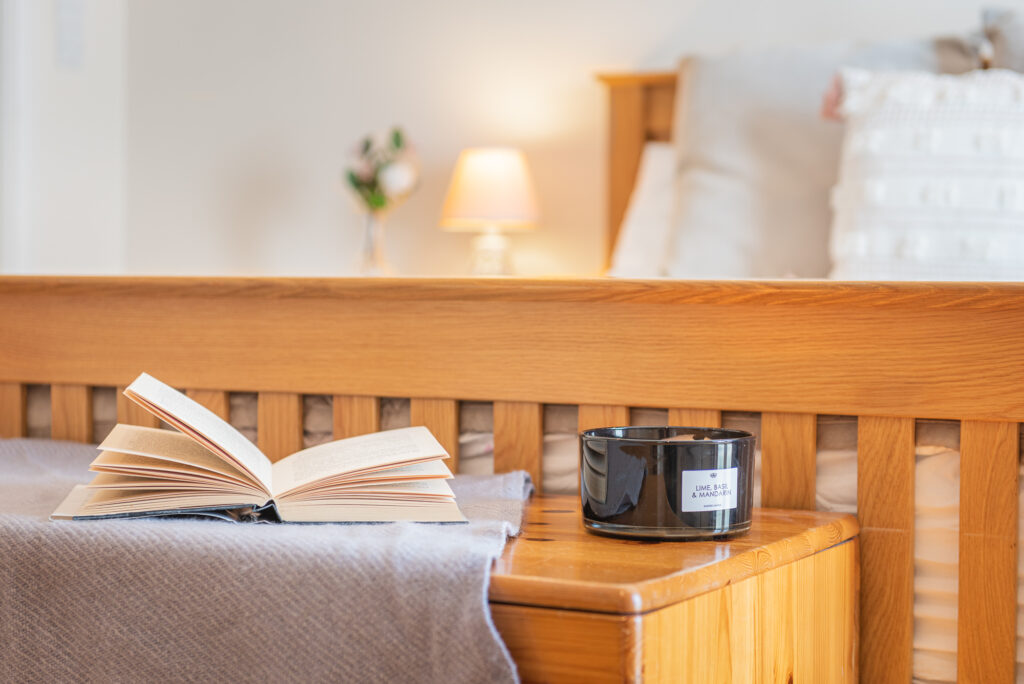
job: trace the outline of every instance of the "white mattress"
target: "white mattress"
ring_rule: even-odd
[[[954,682],[956,677],[956,636],[959,505],[959,424],[954,421],[918,421],[916,436],[914,655],[914,679],[923,682]],[[818,420],[818,443],[816,488],[818,509],[856,513],[856,417],[820,416]],[[543,490],[548,493],[574,493],[578,492],[578,450],[575,406],[547,405],[544,414]],[[493,421],[490,403],[464,402],[460,404],[460,473],[477,474],[493,473]],[[304,440],[306,447],[329,440],[332,434],[332,407],[328,396],[307,396],[304,400]],[[29,437],[49,436],[49,390],[45,387],[29,387]],[[231,422],[249,438],[256,440],[256,394],[231,394]],[[105,435],[116,421],[116,397],[113,389],[99,388],[94,391],[94,434]],[[1024,548],[1021,542],[1018,585],[1018,682],[1024,682]],[[381,408],[382,430],[409,425],[409,400],[384,399]],[[760,433],[760,415],[754,413],[724,413],[722,426]],[[666,410],[632,409],[631,424],[666,425]],[[755,453],[755,506],[760,500],[760,449]],[[1020,510],[1024,510],[1024,493],[1022,489]],[[1024,518],[1019,527],[1024,533]]]

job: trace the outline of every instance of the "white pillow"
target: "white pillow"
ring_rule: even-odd
[[[965,41],[946,39],[867,45],[835,45],[812,48],[779,48],[715,58],[694,58],[683,61],[675,108],[674,134],[678,157],[677,205],[666,275],[679,278],[735,278],[824,277],[828,272],[829,191],[834,184],[842,137],[841,127],[820,117],[821,99],[835,73],[844,65],[960,72],[973,68],[975,56]]]
[[[874,72],[848,68],[843,73],[843,103],[840,110],[847,122],[838,184],[833,191],[834,218],[831,238],[832,278],[848,280],[1024,280],[1024,75],[1004,70],[977,71],[956,77],[916,72]]]
[[[618,277],[648,278],[660,276],[670,229],[673,204],[673,187],[675,179],[675,153],[672,143],[662,142],[647,142],[644,147],[635,183],[616,243],[608,275]]]

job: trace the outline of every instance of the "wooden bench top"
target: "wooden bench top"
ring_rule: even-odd
[[[518,538],[511,540],[493,569],[489,593],[491,602],[619,614],[637,614],[665,607],[830,548],[859,534],[856,518],[849,514],[773,509],[754,509],[751,530],[744,535],[724,541],[653,542],[607,538],[588,533],[582,525],[579,497],[570,495],[535,496],[528,506],[523,530]]]

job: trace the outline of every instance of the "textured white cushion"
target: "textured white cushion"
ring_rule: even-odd
[[[820,118],[821,99],[835,73],[844,65],[957,72],[973,68],[976,57],[965,41],[946,39],[869,45],[836,45],[813,48],[779,48],[716,58],[692,58],[683,61],[675,109],[674,135],[679,159],[677,202],[666,274],[677,278],[725,278],[824,277],[828,272],[829,189],[834,185],[842,135],[841,127]]]
[[[843,72],[844,101],[840,109],[847,123],[839,181],[833,193],[834,220],[831,240],[832,278],[848,280],[1024,280],[1024,76],[1005,70],[978,71],[955,77],[916,72],[871,72],[849,68]]]
[[[660,142],[648,142],[644,147],[635,185],[620,229],[608,275],[619,277],[652,277],[660,274],[665,256],[665,250],[670,230],[673,201],[673,186],[675,179],[675,153],[672,143]]]

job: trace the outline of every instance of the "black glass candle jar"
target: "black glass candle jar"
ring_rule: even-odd
[[[734,535],[748,531],[751,521],[754,436],[746,431],[711,428],[670,427],[611,427],[584,431],[580,436],[581,464],[581,494],[584,526],[592,532],[614,536],[684,539]]]

